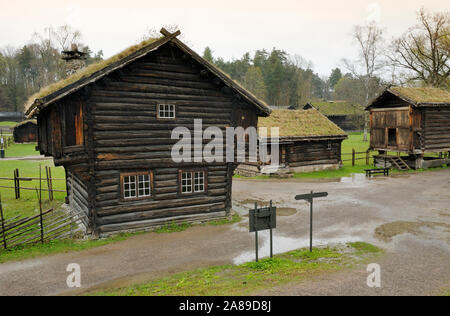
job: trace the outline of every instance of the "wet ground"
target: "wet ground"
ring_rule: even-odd
[[[355,241],[363,241],[372,243],[386,250],[386,255],[379,261],[385,280],[381,289],[369,289],[366,285],[367,272],[364,267],[357,267],[353,270],[322,276],[316,280],[274,289],[260,294],[348,294],[352,295],[365,294],[436,294],[443,289],[450,288],[450,169],[414,174],[399,175],[369,179],[359,175],[331,181],[303,181],[291,179],[282,181],[236,180],[233,184],[233,208],[244,216],[254,204],[266,206],[271,199],[280,213],[277,219],[277,228],[274,232],[274,251],[278,253],[309,246],[309,204],[304,201],[295,201],[295,195],[304,193],[326,191],[329,197],[314,200],[314,245],[329,245]],[[80,263],[82,275],[82,290],[94,287],[121,286],[143,281],[170,273],[218,264],[246,262],[254,259],[254,234],[248,233],[248,217],[244,217],[242,222],[226,226],[206,226],[194,227],[183,232],[166,234],[146,234],[133,237],[125,241],[77,253],[62,254],[18,263],[0,264],[0,295],[26,294],[39,295],[69,293],[66,284],[67,273],[66,268],[69,263]],[[267,256],[269,251],[268,232],[261,232],[260,237],[260,256]]]

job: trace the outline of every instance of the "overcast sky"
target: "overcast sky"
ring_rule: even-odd
[[[362,24],[369,20],[377,20],[386,30],[386,38],[397,36],[416,23],[416,12],[423,6],[433,11],[448,11],[450,7],[450,0],[384,0],[380,1],[352,0],[333,1],[329,0],[270,0],[235,0],[219,1],[141,0],[114,1],[96,0],[65,1],[61,0],[0,0],[0,47],[7,45],[18,47],[30,41],[33,32],[41,32],[46,27],[70,24],[82,31],[84,43],[90,46],[93,51],[103,50],[106,58],[136,43],[150,29],[160,29],[162,25],[178,25],[185,39],[194,50],[201,54],[206,46],[210,46],[215,57],[219,56],[228,59],[241,57],[247,51],[253,55],[254,50],[265,48],[269,50],[275,47],[284,50],[292,55],[297,54],[312,62],[315,71],[322,75],[328,75],[331,69],[339,65],[342,57],[355,58],[355,48],[352,44],[351,33],[353,24]]]

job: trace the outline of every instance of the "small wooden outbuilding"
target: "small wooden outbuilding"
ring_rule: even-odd
[[[450,92],[436,88],[422,88],[390,87],[373,100],[366,109],[370,112],[370,129],[371,133],[370,144],[370,149],[379,151],[380,155],[375,157],[376,164],[384,166],[392,166],[400,169],[415,168],[426,168],[450,163],[450,159],[444,157],[446,153],[450,151]],[[397,152],[401,157],[388,156],[387,152]],[[441,153],[441,154],[427,157],[424,154]]]
[[[193,137],[195,132],[194,119],[201,119],[203,128],[218,127],[224,134],[227,127],[256,127],[259,116],[268,116],[271,111],[267,105],[234,81],[227,75],[194,52],[177,38],[180,32],[171,33],[162,28],[163,36],[159,39],[146,41],[96,65],[80,70],[64,81],[51,86],[32,98],[26,115],[38,117],[38,148],[43,155],[53,156],[55,165],[65,167],[68,200],[71,207],[78,212],[90,232],[98,236],[118,231],[141,230],[171,222],[195,222],[228,217],[231,209],[232,178],[236,164],[225,160],[212,162],[189,160],[179,162],[174,160],[171,153],[173,146],[180,140],[172,138],[174,128],[181,127]],[[197,149],[193,146],[192,155]]]
[[[329,119],[338,126],[345,131],[362,131],[364,124],[364,107],[358,104],[347,101],[339,100],[334,101],[314,101],[306,104],[303,109],[307,110],[308,109],[315,108]]]
[[[14,127],[13,132],[14,142],[17,143],[25,143],[36,142],[37,140],[37,124],[36,120],[27,120],[20,123],[19,123]]]
[[[336,169],[340,168],[342,164],[341,155],[341,145],[343,140],[347,138],[347,134],[340,128],[317,110],[312,108],[308,110],[273,110],[269,117],[260,118],[258,122],[258,127],[266,127],[268,132],[268,137],[270,137],[270,128],[279,126],[279,165],[276,172],[280,174],[294,172],[308,172],[329,169]],[[256,163],[247,162],[240,165],[237,170],[238,175],[251,176],[273,172],[273,168],[260,161]],[[268,150],[270,150],[270,140],[261,138],[259,143],[269,143]]]

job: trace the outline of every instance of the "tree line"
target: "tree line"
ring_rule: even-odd
[[[97,62],[103,58],[103,53],[100,51],[94,54],[87,45],[81,43],[82,34],[78,31],[73,29],[70,26],[66,25],[56,28],[48,27],[41,33],[35,33],[29,43],[20,48],[16,48],[9,46],[0,49],[0,111],[23,111],[23,105],[26,101],[28,97],[48,85],[58,81],[66,77],[65,68],[65,61],[61,59],[61,52],[70,48],[71,44],[77,43],[80,50],[87,54],[86,64]]]
[[[241,58],[226,61],[222,58],[213,56],[212,48],[206,47],[203,53],[203,57],[223,70],[258,97],[275,106],[290,106],[299,107],[310,101],[317,100],[344,100],[359,104],[365,105],[385,87],[390,84],[424,86],[424,85],[450,89],[449,75],[450,43],[449,12],[429,12],[422,8],[417,15],[417,24],[407,29],[402,36],[387,41],[384,34],[385,30],[374,22],[353,27],[353,42],[358,53],[358,58],[354,60],[342,59],[340,65],[331,71],[328,76],[320,76],[314,71],[311,63],[298,55],[291,55],[282,49],[258,50],[252,54],[247,52]],[[0,48],[0,111],[23,111],[23,105],[28,97],[47,85],[65,78],[65,63],[61,58],[61,51],[68,49],[73,43],[77,43],[81,50],[87,54],[87,64],[102,60],[103,52],[92,53],[88,46],[81,43],[82,36],[80,32],[66,25],[56,28],[49,27],[41,33],[35,33],[29,43],[20,48],[6,47]]]

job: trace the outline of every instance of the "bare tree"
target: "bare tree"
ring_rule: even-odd
[[[51,35],[55,44],[57,44],[62,51],[67,50],[69,50],[72,44],[79,44],[82,38],[81,32],[78,30],[73,29],[70,25],[62,25],[64,26],[60,26],[55,29],[54,28],[50,28]]]
[[[376,94],[379,88],[376,82],[378,82],[376,75],[385,65],[382,52],[384,48],[383,30],[373,21],[372,21],[362,26],[354,26],[352,37],[358,46],[359,53],[359,57],[356,61],[351,61],[347,59],[342,60],[344,67],[351,72],[354,77],[364,82],[365,105],[368,105],[369,99]],[[367,137],[368,119],[366,118],[364,133],[364,141],[367,141]]]
[[[418,24],[410,29],[400,37],[394,40],[391,45],[391,51],[389,55],[389,59],[393,64],[410,72],[409,80],[416,80],[423,81],[425,84],[437,87],[447,87],[450,73],[449,61],[450,57],[450,16],[448,12],[440,13],[430,13],[423,8],[418,13]]]

